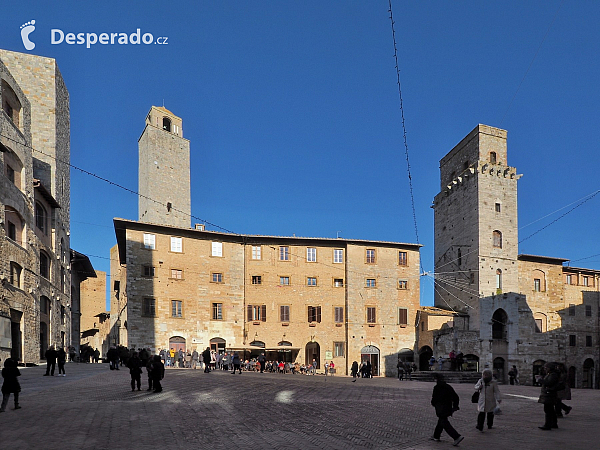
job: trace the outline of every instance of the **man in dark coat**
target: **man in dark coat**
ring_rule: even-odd
[[[260,364],[260,373],[263,373],[264,371],[265,366],[266,362],[266,358],[264,353],[262,353],[259,356],[257,360]]]
[[[66,376],[65,369],[66,358],[67,356],[65,351],[62,347],[58,350],[57,354],[58,368],[59,373],[58,376]]]
[[[236,370],[238,370],[240,375],[241,373],[241,363],[240,358],[238,352],[234,352],[232,359],[232,362],[233,370],[232,374],[235,374]]]
[[[538,402],[544,404],[545,422],[543,426],[537,427],[543,430],[550,430],[553,428],[558,428],[557,423],[557,417],[555,407],[557,396],[557,392],[559,389],[559,383],[560,379],[554,363],[547,363],[544,368],[546,374],[541,383],[541,393]]]
[[[45,372],[44,376],[50,376],[48,375],[54,376],[54,373],[56,365],[57,353],[53,346],[50,346],[48,350],[45,352],[45,356],[47,363],[46,374]]]
[[[431,440],[440,441],[441,431],[445,430],[454,440],[453,446],[457,446],[464,438],[453,428],[448,419],[449,416],[452,416],[453,412],[459,410],[459,398],[453,388],[445,382],[442,375],[437,373],[433,375],[437,379],[437,383],[434,387],[432,396],[431,405],[435,407],[438,422]]]
[[[139,357],[137,352],[133,352],[132,356],[128,360],[127,366],[130,370],[131,382],[131,388],[134,392],[136,383],[138,391],[142,390],[141,389],[141,384],[142,362]]]
[[[205,373],[209,373],[210,371],[211,357],[210,347],[207,347],[205,351],[203,351],[202,355],[204,366],[205,366],[204,371]]]
[[[155,355],[151,364],[151,376],[153,384],[154,389],[154,393],[158,393],[162,391],[161,380],[164,378],[165,370],[164,364],[163,364],[159,355]]]
[[[2,370],[3,384],[1,390],[3,397],[0,408],[0,412],[4,412],[8,403],[11,392],[14,394],[14,403],[15,409],[20,409],[19,402],[19,393],[21,390],[17,377],[21,375],[17,365],[17,361],[11,358],[7,358],[4,363],[4,367]]]

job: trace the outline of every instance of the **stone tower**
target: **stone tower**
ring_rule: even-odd
[[[469,329],[475,330],[479,328],[479,297],[490,297],[509,292],[518,292],[518,277],[517,180],[521,177],[507,162],[506,130],[479,124],[440,161],[441,188],[434,200],[434,222],[435,306],[469,314]]]
[[[182,120],[163,107],[152,106],[146,118],[146,123],[144,131],[138,141],[139,151],[139,221],[143,222],[187,228],[191,226],[190,167],[190,152],[189,141],[183,138],[182,127]]]

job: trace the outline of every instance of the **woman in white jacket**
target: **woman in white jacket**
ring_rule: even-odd
[[[487,425],[490,430],[493,426],[494,414],[494,410],[499,403],[501,403],[501,397],[497,383],[493,378],[492,371],[489,369],[484,369],[482,373],[482,378],[475,384],[475,390],[479,392],[478,409],[477,425],[476,428],[483,433],[483,427],[486,414],[487,412]]]

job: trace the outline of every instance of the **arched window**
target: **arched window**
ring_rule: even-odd
[[[48,215],[46,210],[40,202],[35,202],[35,219],[37,228],[41,230],[44,234],[48,235]]]
[[[490,158],[490,163],[495,164],[496,164],[497,160],[497,157],[496,152],[490,152],[489,156]]]
[[[43,278],[49,279],[50,277],[50,259],[48,255],[43,251],[40,251],[40,265],[39,270],[40,276],[45,277]]]
[[[21,106],[21,104],[13,89],[3,79],[1,84],[2,98],[2,109],[17,127],[19,127],[19,121]]]
[[[163,117],[163,129],[169,132],[171,132],[171,121],[169,118],[165,117]]]
[[[503,309],[499,309],[494,312],[492,319],[492,338],[506,340],[507,338],[507,326],[508,318],[506,313]]]
[[[13,261],[10,261],[10,278],[9,280],[11,285],[17,288],[21,288],[21,277],[22,267],[17,263]]]
[[[493,247],[498,248],[502,248],[502,234],[500,231],[496,230],[494,230],[493,233]]]
[[[532,271],[533,283],[533,290],[536,292],[543,292],[546,290],[545,281],[545,274],[542,270],[536,269]]]
[[[462,262],[462,254],[461,249],[458,249],[458,255],[457,259],[458,263],[458,266],[461,266]]]
[[[502,271],[501,269],[497,269],[496,274],[496,287],[497,291],[501,291],[502,289]],[[499,293],[501,292],[496,292]]]

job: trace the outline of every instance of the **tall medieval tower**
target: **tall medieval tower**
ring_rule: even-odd
[[[152,106],[147,116],[145,128],[138,141],[139,151],[139,221],[149,223],[189,228],[191,223],[190,170],[190,152],[189,141],[183,138],[182,127],[182,119],[178,117],[163,107]]]
[[[435,306],[469,314],[469,329],[475,330],[479,328],[479,298],[490,297],[509,292],[518,292],[518,275],[517,180],[521,177],[507,162],[506,130],[479,124],[440,161],[441,188],[434,200],[434,220]]]

